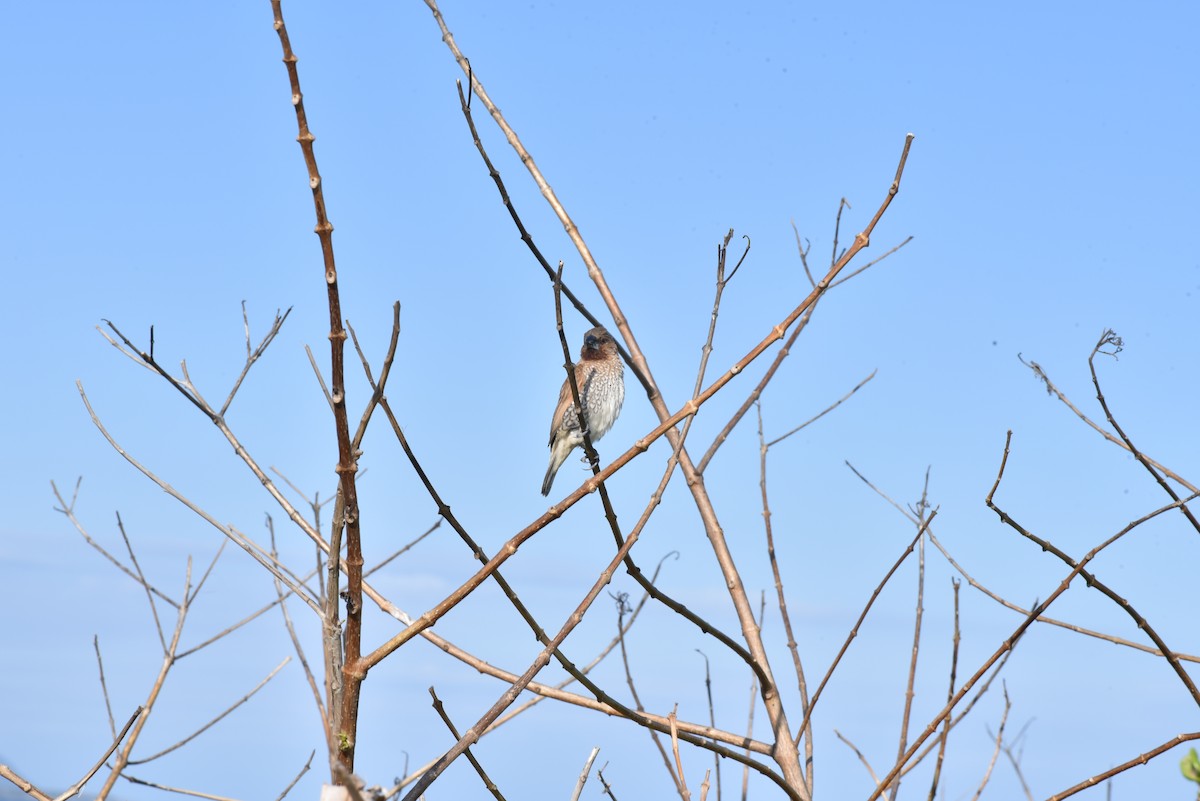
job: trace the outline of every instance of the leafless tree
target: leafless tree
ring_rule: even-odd
[[[197,581],[189,559],[183,586],[174,592],[144,574],[119,516],[124,557],[110,554],[75,513],[78,483],[70,499],[54,487],[59,509],[92,547],[134,581],[145,594],[164,660],[144,699],[119,730],[106,687],[99,641],[94,646],[110,722],[111,743],[93,766],[59,798],[69,798],[102,769],[106,777],[97,797],[108,798],[119,779],[216,799],[201,789],[170,788],[136,777],[136,767],[181,748],[247,702],[292,659],[292,655],[199,728],[167,748],[147,755],[134,751],[172,671],[185,657],[221,643],[226,636],[277,607],[318,713],[329,780],[323,798],[421,798],[452,762],[465,755],[489,795],[505,797],[473,747],[490,732],[547,698],[620,719],[647,732],[647,752],[661,760],[680,798],[722,796],[722,763],[758,773],[793,801],[817,797],[814,711],[880,595],[915,553],[917,565],[912,643],[895,754],[867,753],[838,731],[862,761],[874,785],[868,799],[898,797],[905,777],[921,764],[930,770],[929,798],[936,796],[951,734],[990,689],[1021,636],[1035,623],[1059,626],[1161,658],[1198,706],[1200,694],[1183,664],[1199,658],[1173,649],[1142,614],[1092,572],[1092,564],[1108,546],[1157,515],[1177,514],[1200,533],[1189,505],[1198,489],[1141,451],[1124,432],[1105,400],[1095,366],[1096,356],[1118,353],[1122,340],[1106,330],[1087,361],[1110,432],[1078,411],[1035,362],[1028,363],[1050,390],[1104,437],[1136,458],[1167,497],[1162,505],[1120,529],[1078,559],[1023,526],[998,498],[1013,444],[1010,431],[987,503],[1007,528],[1063,561],[1064,577],[1042,600],[1024,607],[985,587],[963,568],[934,533],[938,509],[930,500],[928,472],[919,500],[906,508],[856,470],[860,478],[905,517],[912,537],[869,595],[834,660],[816,673],[788,604],[788,566],[777,557],[768,468],[772,450],[843,403],[871,381],[873,372],[812,418],[772,438],[764,433],[772,409],[769,386],[827,294],[908,243],[904,239],[872,262],[857,262],[900,189],[913,137],[903,139],[894,173],[880,178],[880,201],[847,246],[840,242],[845,199],[837,207],[829,263],[810,270],[810,249],[796,231],[798,253],[812,290],[780,319],[762,320],[759,342],[713,377],[708,371],[724,294],[750,255],[749,239],[730,268],[731,229],[716,249],[714,301],[691,396],[681,404],[669,404],[627,317],[580,229],[459,48],[434,0],[426,0],[444,42],[466,78],[458,93],[466,130],[530,254],[547,279],[547,328],[551,301],[568,377],[574,375],[564,315],[577,315],[595,326],[607,320],[619,335],[621,355],[660,422],[602,463],[580,419],[591,476],[489,554],[456,516],[417,456],[387,395],[401,333],[399,303],[393,304],[391,333],[383,360],[373,365],[345,316],[330,220],[296,59],[279,0],[271,2],[314,207],[321,262],[329,314],[329,357],[324,367],[309,353],[333,417],[337,445],[336,486],[327,523],[319,494],[310,500],[281,473],[261,463],[226,417],[243,383],[289,318],[279,312],[256,344],[243,306],[246,357],[241,371],[220,403],[212,402],[191,377],[186,360],[175,373],[156,355],[153,328],[144,344],[107,320],[99,332],[120,352],[164,381],[215,427],[279,510],[268,517],[266,543],[215,517],[125,450],[97,413],[81,383],[78,391],[96,427],[121,457],[224,536],[220,549]],[[359,739],[360,708],[372,701],[363,681],[371,671],[419,637],[504,686],[488,709],[468,710],[430,689],[433,704],[455,743],[436,758],[394,782],[372,784],[355,776],[356,754],[373,745]],[[643,608],[668,609],[677,624],[742,662],[752,693],[746,734],[718,726],[709,682],[709,720],[686,720],[642,702],[628,657],[627,634]],[[705,469],[752,408],[756,412],[765,555],[774,582],[772,599],[791,671],[771,660],[763,610],[743,581],[738,559],[750,558],[729,545],[718,508],[705,482]],[[668,593],[640,567],[635,549],[675,475],[682,476],[726,590],[738,631],[726,631]],[[614,542],[610,560],[590,566],[592,581],[577,588],[577,604],[537,617],[500,570],[528,543],[595,492]],[[372,536],[372,518],[359,504],[363,442],[379,413],[438,510],[439,520],[415,540],[367,570],[362,543]],[[927,544],[948,562],[968,585],[1017,613],[1019,621],[978,664],[964,664],[959,652],[959,581],[953,582],[953,651],[949,666],[924,665]],[[589,310],[565,279],[563,264],[551,265],[524,224],[476,126],[475,101],[502,132],[573,244],[605,309]],[[480,567],[422,613],[411,614],[371,582],[372,572],[402,554],[444,522]],[[471,643],[454,643],[437,633],[438,622],[488,581],[497,586],[542,647],[523,669],[498,668],[481,657]],[[192,606],[229,541],[255,561],[274,583],[274,601],[186,648],[183,634]],[[1079,578],[1131,618],[1150,643],[1133,642],[1049,617],[1047,610]],[[640,587],[640,600],[618,599],[617,635],[582,667],[564,651],[566,641],[590,614],[620,570]],[[610,479],[664,437],[671,453],[656,487],[645,487],[645,507],[632,527],[620,524],[610,496]],[[696,460],[687,446],[697,412],[717,394],[734,392],[733,379],[768,357],[771,363]],[[947,671],[949,688],[940,710],[924,719],[912,700],[921,670]],[[1178,735],[1051,797],[1062,799],[1200,736],[1195,732]],[[1002,752],[1019,772],[1020,760],[1004,733],[1010,704],[1006,690],[990,759],[981,771],[976,797],[983,792]],[[614,650],[621,655],[628,692],[600,685],[591,670]],[[276,537],[307,539],[315,556],[307,567],[281,559]],[[356,399],[348,388],[346,342],[351,340],[369,393]],[[52,797],[2,765],[0,773],[35,799]],[[570,677],[558,686],[537,681],[552,661]],[[363,611],[371,605],[381,611],[389,627],[371,626]],[[304,651],[313,629],[319,630],[320,661]],[[578,798],[597,755],[593,749],[574,789]],[[767,737],[755,739],[754,714],[765,715]],[[602,766],[596,776],[610,798],[622,791],[604,779]],[[279,796],[283,797],[310,767],[315,751]],[[517,706],[524,692],[535,699]]]

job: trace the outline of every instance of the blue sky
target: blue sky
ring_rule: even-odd
[[[916,136],[900,194],[875,232],[866,260],[912,235],[902,251],[828,295],[762,402],[768,439],[804,421],[876,369],[877,377],[832,415],[770,450],[774,529],[809,682],[823,674],[870,592],[912,536],[911,526],[844,466],[847,460],[900,503],[916,501],[928,466],[938,536],[976,578],[1022,605],[1047,596],[1068,571],[985,509],[1008,429],[1015,438],[998,504],[1075,557],[1168,499],[1139,465],[1050,399],[1017,357],[1033,358],[1090,415],[1101,420],[1085,360],[1105,327],[1123,335],[1126,350],[1097,364],[1117,420],[1146,452],[1195,482],[1199,260],[1190,244],[1198,211],[1196,8],[1192,4],[1095,5],[697,4],[445,3],[441,6],[458,43],[580,227],[628,317],[672,409],[690,394],[712,305],[716,245],[729,228],[752,239],[751,255],[724,297],[709,376],[716,377],[754,345],[808,292],[791,225],[810,241],[813,269],[828,262],[835,211],[843,196],[842,244],[870,218],[890,183],[906,132]],[[0,533],[0,681],[11,690],[0,728],[0,757],[33,781],[63,789],[101,754],[108,732],[91,639],[98,634],[117,717],[140,704],[161,658],[141,590],[88,548],[54,505],[50,480],[66,491],[83,476],[77,514],[94,538],[120,553],[117,510],[152,581],[177,595],[188,555],[206,565],[220,535],[137,474],[102,440],[79,401],[77,379],[120,444],[219,519],[260,536],[265,513],[284,517],[211,425],[169,387],[115,352],[93,329],[107,318],[140,343],[154,325],[157,356],[187,368],[208,398],[224,397],[243,359],[242,300],[256,341],[278,307],[294,311],[235,401],[228,420],[254,454],[309,492],[333,492],[334,432],[303,347],[327,363],[328,316],[312,207],[268,2],[224,4],[23,4],[9,9],[0,49],[6,186],[3,312],[11,327],[0,413],[8,455]],[[562,373],[549,284],[518,238],[472,145],[453,89],[459,73],[424,3],[284,4],[335,231],[344,311],[377,364],[399,299],[403,330],[389,396],[426,470],[475,537],[490,551],[544,511],[545,432]],[[1194,703],[1161,659],[1035,625],[1006,668],[1010,734],[1027,725],[1021,766],[1036,798],[1048,796],[1198,726]],[[916,603],[913,561],[884,592],[815,716],[819,797],[865,798],[872,783],[835,728],[884,771],[894,755]],[[310,697],[294,662],[247,707],[182,751],[139,769],[143,778],[240,798],[274,797],[321,741]],[[663,797],[669,782],[642,730],[546,704],[482,742],[478,755],[510,798],[567,793],[593,745],[618,797]],[[360,773],[377,783],[440,754],[452,741],[428,706],[431,683],[465,729],[504,689],[419,642],[373,672],[365,687]],[[749,680],[742,665],[661,608],[650,610],[629,637],[642,697],[654,711],[706,720],[700,647],[712,658],[719,726],[744,728]],[[1196,531],[1168,513],[1116,544],[1094,567],[1180,651],[1200,653],[1193,614]],[[243,694],[291,650],[276,614],[179,665],[143,738],[143,754],[172,743]],[[612,552],[596,497],[524,547],[505,574],[548,627],[557,628]],[[677,479],[634,554],[647,568],[671,551],[662,585],[729,631],[736,623],[691,501]],[[437,512],[380,420],[365,447],[362,491],[368,563],[431,526]],[[757,434],[747,418],[705,475],[748,589],[772,591],[762,540]],[[567,238],[501,135],[476,107],[482,137],[537,244],[598,315],[604,310]],[[490,585],[437,627],[443,635],[518,673],[537,644]],[[379,585],[417,615],[475,569],[446,526],[380,575]],[[932,550],[926,555],[925,632],[913,730],[940,708],[948,678],[952,570]],[[271,582],[242,554],[225,554],[193,613],[185,641],[202,640],[270,599]],[[1003,705],[996,687],[950,740],[944,797],[968,798],[984,773]],[[963,585],[960,680],[992,652],[1019,619]],[[636,521],[670,453],[660,442],[611,482],[621,522]],[[1187,797],[1176,751],[1114,780],[1113,799]],[[1054,605],[1052,615],[1145,643],[1127,616],[1080,585]],[[766,368],[764,361],[736,380],[698,415],[688,446],[699,455]],[[599,450],[610,459],[656,425],[652,410],[631,380],[624,413]],[[584,663],[611,637],[616,615],[602,602],[568,642],[567,655]],[[463,761],[438,782],[431,797],[480,797],[479,782]],[[776,675],[789,675],[778,615],[768,606],[766,630]],[[1006,799],[1022,792],[1002,757],[987,792]],[[282,550],[298,565],[312,562],[299,534],[279,524]],[[615,661],[596,674],[610,692],[626,692]],[[385,640],[395,626],[377,615],[368,619],[367,641]],[[712,760],[685,752],[693,791]],[[570,461],[558,475],[560,495],[585,476]],[[352,418],[367,395],[356,373],[349,387]],[[295,607],[313,659],[316,627]],[[741,772],[724,765],[725,792],[735,792]],[[567,318],[573,349],[588,324]],[[148,789],[121,785],[121,798],[150,798]],[[320,769],[292,797],[312,797]]]

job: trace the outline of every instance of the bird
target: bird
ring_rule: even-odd
[[[585,333],[579,360],[574,366],[574,374],[590,438],[593,443],[601,439],[612,427],[620,413],[624,398],[623,365],[614,339],[603,326],[598,326]],[[542,496],[548,496],[557,472],[572,450],[583,445],[583,437],[568,378],[562,385],[551,423],[549,442],[550,459],[541,490]]]

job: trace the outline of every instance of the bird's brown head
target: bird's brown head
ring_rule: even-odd
[[[604,359],[615,355],[617,351],[615,340],[603,326],[598,326],[585,333],[580,358],[583,361]]]

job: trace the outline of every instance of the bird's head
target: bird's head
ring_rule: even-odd
[[[581,360],[598,359],[603,358],[616,352],[616,342],[603,326],[598,326],[585,333],[581,356]]]

